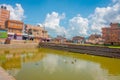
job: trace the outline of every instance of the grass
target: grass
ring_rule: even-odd
[[[120,46],[107,46],[110,48],[116,48],[120,49]]]
[[[120,49],[120,45],[110,45],[98,44],[82,44],[72,43],[68,43],[70,44],[83,46],[93,46],[102,47],[115,48]]]
[[[97,44],[76,44],[78,45],[89,46],[93,46],[102,47],[115,48],[120,49],[120,45],[109,45]]]

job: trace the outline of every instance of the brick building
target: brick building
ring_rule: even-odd
[[[23,26],[23,22],[14,20],[9,20],[10,16],[10,10],[9,12],[5,6],[1,6],[0,11],[0,30],[3,30],[1,29],[7,30],[8,37],[10,37],[12,39],[22,39],[22,32]]]
[[[24,23],[20,21],[14,20],[10,20],[6,21],[6,28],[8,31],[8,36],[12,38],[10,39],[17,39],[21,40],[22,38],[22,32]]]
[[[111,45],[116,44],[120,44],[120,24],[118,23],[112,23],[111,22],[110,27],[108,27],[102,28],[102,36],[104,40],[104,43],[107,44],[113,44]]]
[[[67,39],[64,37],[60,35],[57,35],[57,37],[51,40],[51,42],[56,43],[66,43]]]
[[[43,27],[30,25],[28,24],[26,24],[24,28],[24,33],[28,35],[28,38],[32,38],[31,37],[35,39],[36,40],[44,39],[48,39],[49,37],[48,32],[46,30],[45,31]]]
[[[86,39],[86,43],[95,44],[103,44],[103,40],[101,35],[99,34],[91,34],[87,40]]]
[[[7,36],[6,35],[4,36],[5,38],[10,37],[12,39],[22,40],[25,36],[26,39],[32,39],[33,41],[33,39],[37,40],[41,40],[39,39],[44,40],[48,40],[49,38],[48,32],[42,27],[38,26],[26,25],[24,27],[24,23],[20,21],[14,20],[9,20],[10,16],[10,10],[9,12],[5,6],[0,6],[0,33],[2,36],[0,36],[2,38],[3,38],[3,32],[4,34],[6,30]]]
[[[80,36],[76,36],[72,38],[73,43],[75,43],[84,44],[85,40],[85,38]]]
[[[5,23],[8,19],[9,21],[10,14],[10,10],[9,12],[5,6],[1,6],[0,9],[0,29],[6,29],[5,27]]]

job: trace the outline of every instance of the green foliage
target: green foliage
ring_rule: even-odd
[[[7,38],[7,32],[3,31],[0,31],[0,38]]]

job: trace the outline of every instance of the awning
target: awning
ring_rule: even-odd
[[[16,33],[16,34],[21,36],[23,34],[21,33]]]
[[[8,32],[8,35],[14,35],[15,33]]]

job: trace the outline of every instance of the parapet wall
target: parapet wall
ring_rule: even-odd
[[[68,44],[62,44],[48,43],[39,43],[39,47],[50,48],[59,50],[63,50],[67,51],[80,53],[83,54],[88,54],[92,55],[101,56],[115,58],[120,58],[120,49],[116,49],[105,47],[91,46],[80,45]]]

